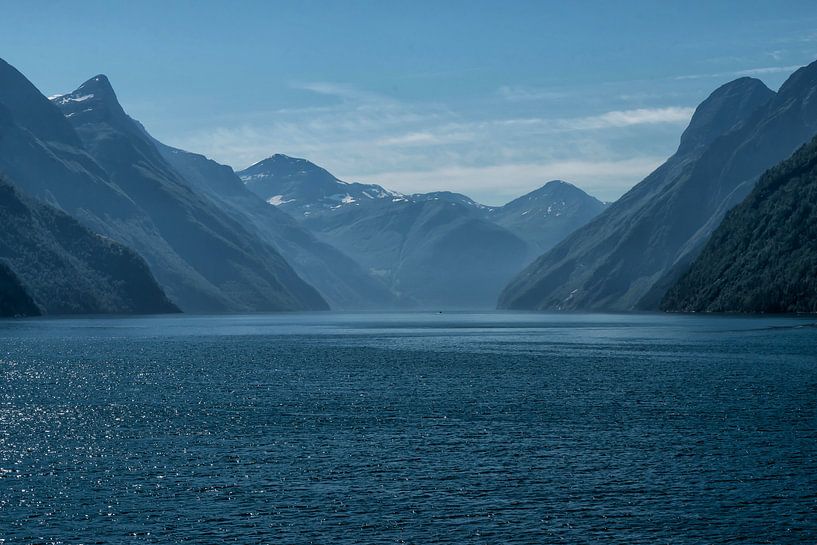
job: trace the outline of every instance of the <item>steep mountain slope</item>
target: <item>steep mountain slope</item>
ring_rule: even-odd
[[[223,212],[207,197],[194,191],[161,155],[142,127],[128,116],[120,106],[107,78],[100,75],[89,80],[72,93],[52,99],[74,128],[91,156],[104,168],[111,180],[127,194],[129,198],[148,214],[155,228],[176,254],[228,300],[230,310],[273,310],[322,309],[327,307],[320,295],[294,272],[277,250]]]
[[[196,190],[205,193],[236,221],[253,228],[258,236],[275,246],[295,269],[298,274],[317,289],[334,309],[354,309],[393,308],[399,304],[394,294],[378,279],[369,274],[355,261],[327,243],[319,241],[315,236],[286,213],[267,203],[247,188],[230,167],[219,164],[200,155],[173,148],[156,142],[157,147],[163,156],[185,179]]]
[[[3,299],[17,300],[11,309],[0,310],[8,314],[125,313],[161,313],[178,311],[159,287],[142,258],[119,243],[93,233],[62,212],[22,196],[9,184],[0,179],[0,261],[4,266],[2,273]]]
[[[686,274],[668,291],[661,304],[662,310],[708,312],[756,312],[769,313],[792,312],[817,312],[817,197],[817,137],[787,160],[766,172],[746,199],[729,212]]]
[[[491,208],[486,217],[511,231],[524,240],[528,241],[537,255],[550,249],[578,228],[586,224],[604,210],[606,205],[573,185],[560,180],[554,180],[537,189],[510,202],[501,207]]]
[[[21,281],[10,267],[0,260],[0,317],[37,316],[41,314],[41,311],[32,298]]]
[[[103,232],[109,220],[114,217],[123,223],[138,223],[140,214],[138,208],[120,189],[110,183],[105,172],[84,149],[80,140],[60,111],[52,104],[18,71],[0,59],[0,170],[16,182],[18,187],[73,214],[96,231]],[[94,210],[105,210],[104,214],[96,215]]]
[[[213,203],[193,193],[162,159],[151,143],[146,143],[132,121],[122,111],[104,77],[95,78],[77,92],[56,98],[67,118],[15,69],[0,61],[0,151],[0,168],[6,172],[27,192],[67,211],[87,226],[139,251],[170,298],[187,311],[292,310],[327,306],[317,293],[298,277],[276,251],[221,214]],[[82,131],[82,140],[71,123]]]
[[[498,302],[501,308],[546,309],[623,310],[638,308],[656,308],[666,290],[697,255],[726,212],[748,194],[763,171],[786,157],[817,132],[817,63],[796,71],[776,94],[754,79],[742,78],[722,86],[698,107],[675,155],[595,219],[538,259],[507,286]]]

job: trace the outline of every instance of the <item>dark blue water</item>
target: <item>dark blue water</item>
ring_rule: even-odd
[[[806,319],[498,314],[306,315],[2,321],[0,334],[0,543],[609,543],[634,544],[817,543],[817,331]]]

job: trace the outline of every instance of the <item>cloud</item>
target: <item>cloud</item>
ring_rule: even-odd
[[[761,67],[729,72],[710,73],[683,75],[675,77],[674,80],[685,80],[711,78],[737,77],[758,76],[782,73],[790,73],[800,68],[800,65],[789,65],[785,66],[779,66]]]
[[[609,111],[600,115],[561,120],[561,125],[567,128],[575,130],[588,130],[634,126],[635,125],[672,123],[671,124],[687,124],[694,113],[694,108],[688,107],[666,107],[664,108],[645,108],[626,110]]]
[[[438,145],[472,141],[477,137],[476,133],[444,126],[432,131],[428,131],[410,132],[382,138],[373,142],[373,145],[381,147],[404,147]]]
[[[781,73],[790,73],[802,67],[799,65],[789,65],[787,66],[765,67],[745,70],[734,72],[734,75],[739,76],[751,76]]]
[[[239,119],[219,119],[216,125],[164,140],[174,146],[195,151],[240,169],[278,152],[312,160],[347,181],[371,181],[406,193],[444,189],[465,192],[490,204],[525,193],[553,178],[563,178],[594,191],[600,199],[613,200],[642,178],[672,152],[680,131],[676,126],[688,122],[694,109],[683,106],[608,110],[595,115],[570,117],[510,116],[494,95],[492,107],[463,112],[432,102],[406,102],[339,84],[316,82],[297,85],[305,91],[340,98],[336,103],[310,108],[259,111]]]
[[[327,82],[308,82],[304,83],[294,83],[289,86],[295,89],[309,91],[318,94],[334,97],[348,101],[365,102],[392,103],[393,101],[382,95],[358,89],[352,86],[337,83]]]
[[[575,184],[601,200],[614,200],[659,166],[667,158],[655,156],[644,156],[619,160],[560,160],[547,162],[504,164],[484,166],[450,166],[429,170],[407,170],[391,172],[380,172],[361,177],[360,181],[379,184],[391,189],[406,193],[446,190],[466,193],[484,204],[499,205],[537,188],[554,179],[562,179]]]

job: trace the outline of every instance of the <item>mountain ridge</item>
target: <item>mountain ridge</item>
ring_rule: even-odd
[[[448,191],[412,194],[402,194],[375,184],[355,184],[342,181],[324,169],[306,160],[276,154],[236,174],[263,200],[288,213],[322,240],[340,249],[384,281],[393,291],[415,307],[474,308],[491,308],[501,287],[542,248],[559,240],[579,224],[598,213],[605,205],[568,183],[547,185],[531,193],[533,197],[563,190],[565,197],[555,195],[551,208],[564,206],[564,218],[559,211],[547,216],[547,206],[525,218],[533,209],[519,210],[516,202],[506,208],[485,206],[464,195]],[[591,206],[571,206],[576,195],[582,195]]]
[[[564,310],[628,310],[657,308],[663,292],[695,257],[727,211],[746,196],[762,172],[788,155],[817,131],[817,102],[810,100],[816,81],[817,64],[812,64],[797,71],[788,81],[800,80],[800,90],[790,82],[781,87],[782,94],[774,93],[758,80],[743,78],[726,84],[715,91],[699,106],[674,155],[601,214],[538,259],[515,278],[504,290],[498,304],[500,308]]]
[[[146,135],[142,126],[127,115],[119,103],[108,79],[100,74],[87,81],[71,93],[57,97],[54,101],[78,133],[84,145],[117,185],[147,214],[160,237],[166,241],[172,251],[217,296],[214,301],[201,303],[196,295],[177,291],[177,295],[185,300],[190,311],[220,310],[212,304],[224,305],[224,310],[287,310],[328,308],[314,289],[299,278],[275,249],[255,238],[252,234],[220,211],[217,206],[202,195],[193,191],[182,177],[169,165]],[[165,274],[164,279],[173,285],[175,280]]]

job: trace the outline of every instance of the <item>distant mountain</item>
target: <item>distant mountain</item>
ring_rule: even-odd
[[[487,217],[496,223],[508,229],[531,244],[537,255],[550,249],[578,228],[586,224],[605,209],[605,204],[571,184],[560,180],[555,180],[547,183],[540,188],[510,202],[501,207],[491,208]]]
[[[746,199],[728,213],[699,256],[677,284],[670,289],[662,301],[661,308],[668,311],[774,313],[817,312],[817,197],[817,137],[787,160],[766,172]]]
[[[776,94],[756,79],[742,78],[722,86],[698,107],[681,140],[678,150],[670,159],[597,217],[539,258],[510,283],[500,297],[499,306],[503,308],[604,310],[655,309],[666,292],[698,254],[727,211],[747,195],[763,171],[785,158],[817,132],[817,63],[796,71]]]
[[[418,193],[407,195],[399,195],[399,198],[414,202],[436,201],[440,201],[457,204],[479,212],[490,212],[494,207],[483,205],[475,201],[469,197],[460,193],[445,191],[437,191],[426,193]]]
[[[21,315],[88,313],[161,313],[178,311],[156,282],[143,259],[119,243],[93,233],[65,214],[53,208],[24,197],[6,182],[0,180],[0,281],[0,315]]]
[[[247,186],[265,201],[290,214],[326,242],[348,254],[401,296],[405,305],[427,308],[488,308],[493,306],[498,292],[510,278],[545,247],[556,242],[600,211],[605,205],[565,182],[553,183],[503,207],[484,206],[461,194],[448,192],[405,195],[376,185],[347,183],[307,160],[276,155],[238,173]]]
[[[160,153],[185,179],[193,188],[205,194],[217,203],[222,212],[230,215],[235,221],[253,229],[256,235],[275,246],[295,269],[298,274],[317,289],[333,309],[356,309],[393,308],[399,305],[397,298],[381,280],[366,272],[357,262],[334,247],[317,239],[315,235],[301,225],[289,215],[275,206],[271,206],[256,194],[250,191],[229,166],[221,165],[203,156],[170,147],[155,141]]]
[[[396,201],[383,201],[359,207],[346,207],[333,214],[309,216],[302,221],[327,241],[349,254],[384,280],[395,291],[420,308],[483,308],[489,306],[504,282],[526,262],[529,247],[524,242],[507,230],[474,214],[473,210],[460,204],[443,200],[425,200],[415,201],[403,199]]]
[[[131,247],[144,257],[171,300],[184,310],[200,312],[321,309],[328,307],[318,293],[298,276],[274,248],[219,210],[217,204],[193,191],[159,153],[138,125],[124,113],[105,76],[94,77],[74,92],[54,98],[52,104],[15,69],[0,60],[0,166],[23,190],[71,214],[87,227]]]
[[[278,207],[296,217],[336,209],[345,205],[357,206],[372,200],[402,198],[399,193],[392,192],[373,184],[348,183],[340,180],[324,169],[304,159],[295,158],[280,154],[276,154],[255,164],[240,172],[239,176],[250,190],[267,202]]]

